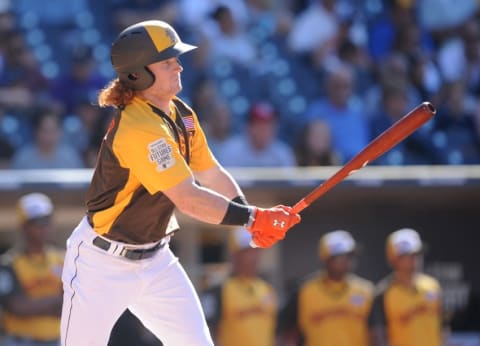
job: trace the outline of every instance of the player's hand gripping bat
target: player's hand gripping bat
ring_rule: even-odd
[[[333,175],[317,187],[293,206],[293,210],[297,213],[301,212],[313,202],[339,183],[356,171],[362,168],[392,148],[433,117],[436,111],[433,105],[428,102],[423,102],[399,120],[373,140],[368,145],[341,168]]]

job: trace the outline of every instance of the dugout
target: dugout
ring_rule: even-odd
[[[480,278],[477,267],[480,262],[480,253],[477,248],[480,241],[480,166],[415,166],[391,167],[369,166],[361,170],[331,190],[302,212],[302,223],[289,233],[285,241],[271,249],[265,251],[262,266],[264,273],[274,284],[282,296],[296,280],[309,273],[318,269],[320,264],[317,255],[317,241],[323,233],[336,229],[345,229],[352,233],[360,245],[357,273],[376,282],[388,272],[384,254],[384,242],[387,234],[399,228],[410,227],[418,230],[427,246],[425,257],[425,269],[440,279],[445,291],[444,306],[454,312],[467,304],[471,292],[480,292]],[[54,219],[55,233],[51,239],[61,247],[73,228],[83,215],[83,198],[91,176],[92,170],[60,170],[24,171],[2,170],[0,174],[0,247],[5,249],[15,242],[16,233],[15,202],[22,194],[34,191],[46,192],[51,197],[56,207]],[[182,231],[175,236],[172,245],[199,290],[221,279],[228,271],[228,257],[225,250],[225,232],[221,232],[223,227],[202,224],[182,215],[178,215]],[[339,167],[320,167],[316,168],[230,169],[245,191],[249,201],[260,206],[270,206],[279,203],[292,205],[335,172]]]

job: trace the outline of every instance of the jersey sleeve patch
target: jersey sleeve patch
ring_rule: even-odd
[[[175,162],[175,159],[173,155],[173,149],[171,145],[167,141],[165,138],[162,138],[148,144],[149,158],[150,162],[155,163],[158,171],[163,171],[173,166]]]

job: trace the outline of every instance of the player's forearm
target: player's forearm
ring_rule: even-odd
[[[230,201],[228,197],[222,195],[208,188],[200,186],[193,182],[193,179],[187,179],[187,180],[168,190],[164,191],[165,195],[169,198],[182,213],[204,222],[215,224],[220,224],[225,216]]]
[[[239,186],[233,178],[230,173],[226,171],[223,167],[219,166],[215,166],[209,170],[195,173],[195,177],[200,183],[203,186],[213,190],[223,195],[229,199],[232,199],[243,194]]]

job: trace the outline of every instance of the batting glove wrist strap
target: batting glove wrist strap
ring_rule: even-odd
[[[232,199],[233,202],[243,205],[247,206],[249,205],[248,201],[247,201],[245,196],[241,195],[238,196]]]
[[[250,216],[252,207],[239,204],[233,201],[230,201],[226,212],[221,224],[226,225],[234,225],[239,226],[246,225],[249,221]]]

